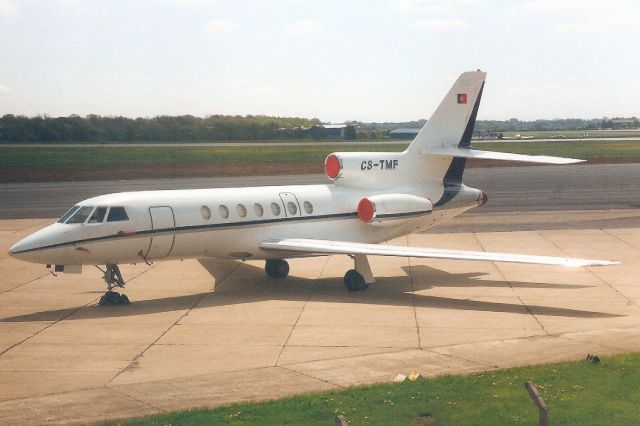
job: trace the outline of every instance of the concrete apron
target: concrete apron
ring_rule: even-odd
[[[229,264],[206,260],[122,266],[132,306],[99,307],[95,304],[104,290],[99,271],[86,268],[82,275],[51,275],[41,266],[19,262],[6,255],[9,245],[50,220],[13,220],[0,222],[0,415],[2,424],[68,423],[102,421],[194,407],[277,398],[293,394],[334,389],[357,384],[392,381],[397,374],[417,369],[425,376],[466,373],[506,367],[585,358],[587,353],[606,355],[640,350],[640,288],[635,275],[640,268],[640,228],[557,229],[562,212],[553,212],[544,219],[555,223],[553,230],[412,235],[392,242],[396,244],[623,260],[623,264],[609,267],[569,269],[555,267],[398,258],[371,258],[371,264],[378,281],[365,292],[348,293],[343,287],[342,276],[352,263],[345,255],[292,260],[290,277],[283,281],[267,280],[261,262]]]

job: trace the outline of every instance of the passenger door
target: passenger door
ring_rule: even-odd
[[[283,204],[285,215],[286,217],[290,217],[301,216],[300,207],[297,199],[293,193],[289,192],[283,192],[279,194],[279,195]]]
[[[166,234],[159,234],[153,233],[150,244],[149,250],[147,254],[147,259],[159,259],[167,257],[170,253],[173,247],[175,235],[172,231],[175,229],[175,220],[172,208],[167,206],[161,206],[157,207],[150,207],[149,209],[151,220],[152,230],[167,230]]]

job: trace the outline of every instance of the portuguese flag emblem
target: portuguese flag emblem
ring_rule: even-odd
[[[465,93],[460,93],[458,94],[457,95],[457,103],[460,104],[467,104],[467,94]]]

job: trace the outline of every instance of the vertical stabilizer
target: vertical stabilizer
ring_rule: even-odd
[[[445,150],[452,147],[466,148],[470,146],[471,138],[486,76],[486,72],[478,71],[473,71],[461,74],[441,103],[411,144],[408,150],[414,153],[429,154],[429,150]]]

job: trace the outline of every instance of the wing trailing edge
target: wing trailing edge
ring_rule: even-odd
[[[570,267],[603,266],[621,263],[616,261],[529,255],[502,253],[424,248],[378,244],[370,244],[311,239],[282,239],[280,240],[267,240],[260,244],[261,250],[295,253],[322,254],[371,255],[462,260],[503,262],[529,264],[557,265]]]

